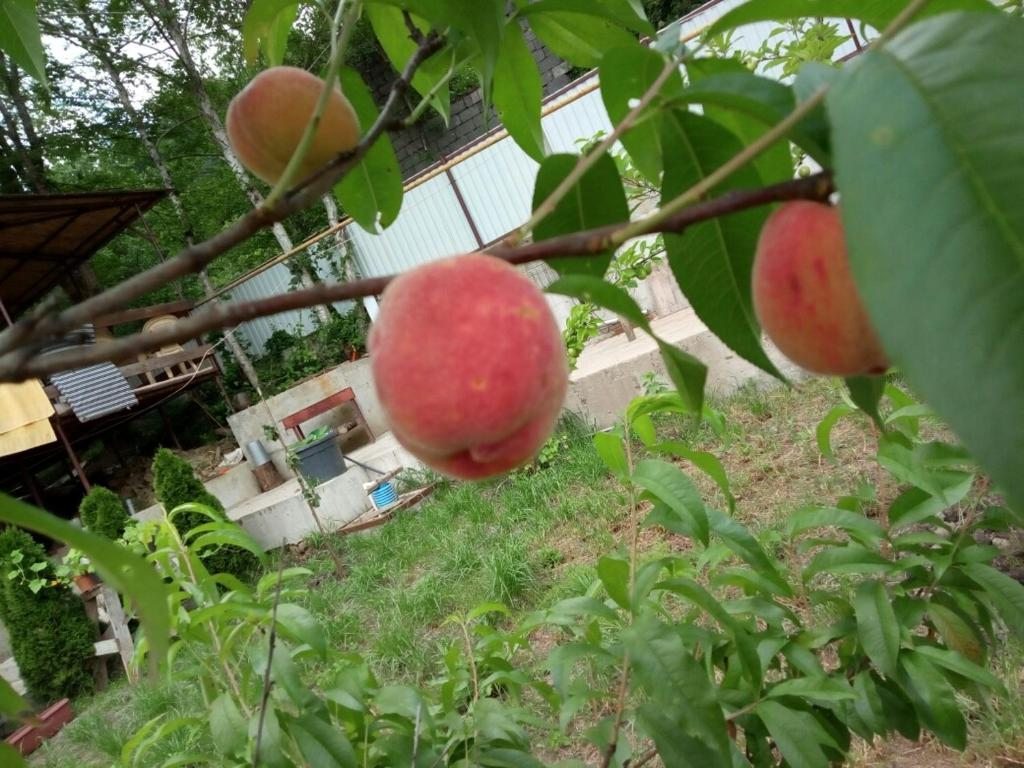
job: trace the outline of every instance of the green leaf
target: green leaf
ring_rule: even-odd
[[[968,476],[945,490],[944,497],[934,496],[921,488],[911,487],[901,493],[889,507],[888,514],[891,530],[895,530],[934,518],[939,518],[943,512],[951,506],[958,503],[967,495],[973,483],[973,476]]]
[[[749,0],[721,17],[707,30],[710,36],[747,24],[763,21],[783,21],[804,18],[831,17],[845,17],[860,20],[881,31],[908,4],[909,0]],[[976,11],[992,11],[996,9],[984,0],[931,0],[918,13],[920,17],[961,9]]]
[[[598,453],[607,468],[620,477],[629,477],[629,468],[622,437],[617,434],[609,432],[599,432],[593,436],[593,441]]]
[[[613,312],[651,334],[649,322],[641,309],[624,289],[606,282],[598,275],[579,273],[570,273],[561,276],[546,288],[546,292],[573,297],[583,302],[591,303]]]
[[[982,588],[998,611],[1005,624],[1019,637],[1024,637],[1024,586],[1014,579],[990,566],[980,563],[969,563],[958,566],[961,571]]]
[[[223,693],[214,700],[210,706],[209,715],[209,724],[212,741],[218,752],[224,756],[231,757],[238,755],[246,746],[246,725],[245,720],[232,697],[227,693]]]
[[[985,660],[984,645],[979,632],[973,622],[960,612],[949,605],[939,602],[934,596],[929,603],[927,610],[928,616],[946,646],[962,655],[969,660],[979,664]]]
[[[859,574],[888,573],[898,569],[898,565],[875,551],[858,544],[849,544],[842,547],[829,547],[817,553],[809,565],[804,568],[803,576],[806,581],[817,573],[824,572],[835,574]]]
[[[654,701],[640,708],[638,715],[641,724],[654,741],[666,765],[693,766],[701,768],[730,767],[729,738],[723,713],[715,695],[715,690],[704,668],[685,647],[678,633],[648,616],[641,619],[623,633],[623,643],[630,655],[630,666],[636,681],[646,689]]]
[[[772,375],[783,378],[762,348],[760,329],[754,313],[751,292],[751,274],[758,234],[769,212],[763,208],[756,208],[691,225],[681,234],[664,234],[667,257],[676,281],[705,325],[729,347],[743,358]],[[692,113],[677,110],[665,113],[662,123],[662,144],[664,151],[664,178],[661,193],[662,204],[671,200],[721,166],[741,149],[738,139],[726,129],[709,119]],[[717,188],[716,192],[761,186],[761,179],[753,167],[746,167]]]
[[[943,743],[957,750],[963,750],[966,745],[966,723],[956,701],[955,691],[943,675],[939,673],[926,657],[915,651],[905,651],[900,658],[900,684],[909,696],[923,725],[933,732]]]
[[[623,559],[605,556],[598,561],[597,570],[598,577],[609,596],[623,609],[630,610],[631,603],[629,594],[630,570],[629,563]]]
[[[701,412],[703,408],[703,400],[704,390],[707,374],[707,366],[695,357],[667,342],[657,339],[658,347],[667,372],[670,379],[687,406],[693,411]]]
[[[131,599],[136,606],[150,651],[151,661],[156,665],[166,658],[170,634],[170,622],[168,610],[168,591],[160,576],[150,563],[105,538],[73,526],[56,517],[4,494],[0,494],[0,520],[44,535],[68,544],[84,553],[107,583],[123,595]]]
[[[754,711],[764,724],[782,755],[789,765],[804,768],[828,768],[830,761],[822,746],[836,748],[837,746],[832,738],[812,714],[791,708],[771,699],[766,699],[758,703]]]
[[[867,670],[863,670],[854,677],[853,686],[855,695],[854,708],[857,714],[866,725],[876,734],[883,734],[888,732],[892,727],[887,720],[883,702],[877,686],[871,672]]]
[[[831,677],[801,677],[788,679],[774,685],[769,688],[766,695],[771,698],[790,696],[828,702],[835,702],[855,699],[856,695],[847,682],[841,678]]]
[[[1024,431],[1010,414],[1024,414],[1024,293],[1024,221],[1018,180],[1024,176],[1024,105],[1018,85],[1024,77],[1024,20],[1000,13],[957,13],[929,19],[908,28],[883,49],[867,52],[835,82],[827,100],[833,127],[835,165],[843,196],[842,211],[852,270],[863,300],[886,350],[916,392],[947,422],[1015,505],[1024,506]],[[879,190],[885,190],[890,204],[878,206]],[[930,3],[929,11],[946,4]]]
[[[867,377],[852,377],[844,379],[851,399],[859,409],[868,415],[880,429],[884,429],[884,423],[878,408],[885,387],[886,381],[884,376],[871,376]]]
[[[597,66],[606,51],[632,44],[638,45],[634,35],[604,18],[584,13],[564,11],[542,11],[528,16],[533,33],[558,56],[576,66],[592,68]]]
[[[19,752],[13,747],[5,743],[0,743],[0,763],[8,768],[26,768],[27,765]]]
[[[0,4],[0,50],[9,55],[18,66],[45,87],[48,87],[45,66],[46,60],[42,42],[35,0],[3,0]]]
[[[926,658],[933,663],[967,679],[994,690],[1005,695],[1005,688],[1002,682],[986,669],[969,660],[956,651],[924,645],[919,645],[914,648],[915,653]]]
[[[542,83],[538,68],[518,23],[514,20],[506,25],[495,67],[493,94],[494,105],[501,121],[517,144],[531,157],[539,162],[543,161],[545,155],[544,140],[541,124]]]
[[[277,623],[280,632],[291,640],[308,645],[322,658],[326,658],[327,647],[324,630],[310,612],[301,606],[290,603],[283,603],[277,606]]]
[[[298,13],[298,4],[292,0],[254,0],[245,13],[242,28],[243,50],[246,63],[250,66],[257,66],[259,54],[262,47],[268,66],[276,66],[283,63],[287,40]]]
[[[554,211],[537,224],[534,230],[535,241],[540,241],[556,236],[629,220],[629,209],[616,164],[610,156],[604,154],[582,177],[559,202]],[[532,204],[534,210],[541,205],[572,171],[580,159],[574,154],[555,154],[546,158],[540,166],[535,182]],[[604,276],[613,253],[609,251],[583,258],[552,258],[547,263],[560,274],[583,273],[599,277]]]
[[[402,71],[418,46],[411,40],[400,8],[386,4],[368,3],[365,11],[378,41],[396,70]],[[448,73],[451,61],[451,52],[441,51],[427,59],[419,68],[412,78],[411,85],[421,97],[426,97]],[[448,84],[444,83],[431,98],[430,103],[447,124],[450,118],[450,101]],[[429,31],[430,25],[414,16],[414,22],[421,31]]]
[[[334,191],[344,211],[368,232],[377,232],[378,216],[380,227],[386,229],[396,218],[401,207],[403,196],[402,178],[397,159],[389,138],[385,135],[379,138],[355,167],[336,184]],[[343,91],[351,103],[362,126],[370,126],[377,120],[378,112],[371,93],[356,70],[344,67],[339,71],[339,79]]]
[[[742,558],[747,564],[752,566],[761,576],[775,586],[775,594],[782,597],[792,596],[792,589],[780,573],[776,564],[765,552],[758,541],[741,523],[717,510],[707,508],[707,513],[712,530],[723,540],[730,550]]]
[[[772,79],[753,74],[737,59],[691,58],[686,66],[690,77],[689,87],[682,92],[680,101],[685,104],[698,103],[702,105],[703,114],[729,129],[747,146],[791,113],[797,104],[793,89]],[[824,122],[824,110],[820,109],[792,129],[787,136],[822,164],[827,163],[827,126]],[[783,141],[777,143],[752,161],[764,182],[777,182],[792,178],[794,172],[793,161],[788,143]]]
[[[636,464],[631,480],[637,485],[643,488],[689,522],[701,543],[708,544],[709,526],[705,506],[695,485],[683,471],[674,465],[658,459],[645,459]]]
[[[269,768],[289,768],[291,762],[286,759],[283,749],[281,726],[275,707],[268,704],[261,730],[260,725],[260,712],[254,713],[249,722],[249,742],[255,750],[257,733],[261,734],[260,738],[258,759],[259,765]]]
[[[861,583],[857,589],[854,604],[859,640],[865,652],[878,669],[889,678],[896,677],[900,645],[900,627],[887,590],[881,582],[870,580]]]
[[[631,102],[640,99],[653,85],[666,65],[666,59],[652,49],[632,45],[608,51],[603,57],[599,68],[601,93],[604,105],[612,124],[618,125],[632,109]],[[660,184],[662,170],[661,121],[656,100],[640,114],[635,125],[623,135],[620,140],[640,172],[654,184]],[[658,92],[665,97],[677,96],[682,89],[682,81],[677,71],[671,74]]]
[[[285,722],[285,728],[295,741],[309,768],[355,768],[359,764],[354,749],[346,737],[342,729],[310,713],[306,713],[297,718],[289,718]]]
[[[834,527],[844,530],[860,543],[866,546],[877,544],[885,536],[882,527],[875,521],[858,512],[832,507],[808,507],[800,510],[790,518],[787,528],[787,536],[794,537],[809,530],[825,527]]]
[[[660,453],[668,453],[687,460],[711,478],[718,486],[724,495],[731,512],[735,507],[735,499],[731,492],[728,476],[720,460],[710,452],[694,450],[681,441],[667,441],[648,446]]]
[[[12,718],[29,710],[29,705],[13,688],[9,682],[0,676],[0,713],[12,717]]]
[[[520,15],[526,17],[539,12],[554,12],[558,11],[580,13],[604,19],[617,25],[647,35],[655,35],[655,29],[643,14],[643,6],[630,0],[537,0],[520,9]]]
[[[882,680],[872,677],[874,683],[885,713],[885,720],[890,726],[888,730],[894,729],[906,738],[912,741],[917,741],[920,734],[920,727],[916,710],[909,696],[895,682]]]

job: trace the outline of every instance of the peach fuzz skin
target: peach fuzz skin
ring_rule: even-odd
[[[541,291],[513,267],[498,258],[469,253],[429,263],[398,276],[384,292],[378,317],[372,327],[368,343],[376,389],[397,440],[429,467],[461,479],[481,479],[506,472],[530,461],[550,435],[559,415],[569,381],[565,349],[559,328]]]
[[[797,201],[784,204],[770,215],[760,234],[753,267],[752,288],[755,313],[766,334],[789,359],[810,372],[839,376],[878,375],[885,372],[889,363],[860,299],[849,266],[841,218],[837,208],[816,202]]]
[[[231,145],[238,158],[247,169],[267,183],[274,184],[280,179],[313,114],[324,85],[320,78],[300,68],[279,65],[263,71],[232,99],[227,112],[226,128]],[[327,164],[342,152],[350,150],[358,144],[360,132],[358,119],[351,105],[339,88],[334,88],[308,150],[293,181],[302,181]]]

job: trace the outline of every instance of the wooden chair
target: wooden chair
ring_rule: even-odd
[[[366,433],[371,442],[375,439],[357,402],[352,388],[345,388],[282,419],[282,425],[287,429],[294,432],[299,440],[305,437],[302,428],[303,423],[346,403],[351,403],[358,424]]]
[[[154,332],[174,323],[179,319],[175,315],[166,314],[147,320],[140,331],[144,334]],[[167,378],[173,378],[180,375],[188,375],[196,371],[196,363],[192,361],[183,361],[163,368],[163,372]],[[139,355],[139,362],[144,362],[151,357],[161,357],[185,351],[181,344],[173,343],[164,346],[149,355]],[[145,375],[150,383],[157,383],[156,372],[152,370],[146,370]]]

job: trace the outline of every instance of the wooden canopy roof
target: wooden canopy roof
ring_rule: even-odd
[[[137,190],[35,195],[31,194],[0,195],[0,298],[12,317],[16,317],[59,283],[68,272],[84,262],[168,193],[165,189]]]

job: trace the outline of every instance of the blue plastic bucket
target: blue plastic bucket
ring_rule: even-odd
[[[378,509],[383,509],[397,502],[398,496],[395,488],[388,480],[379,485],[370,495],[375,505]]]

